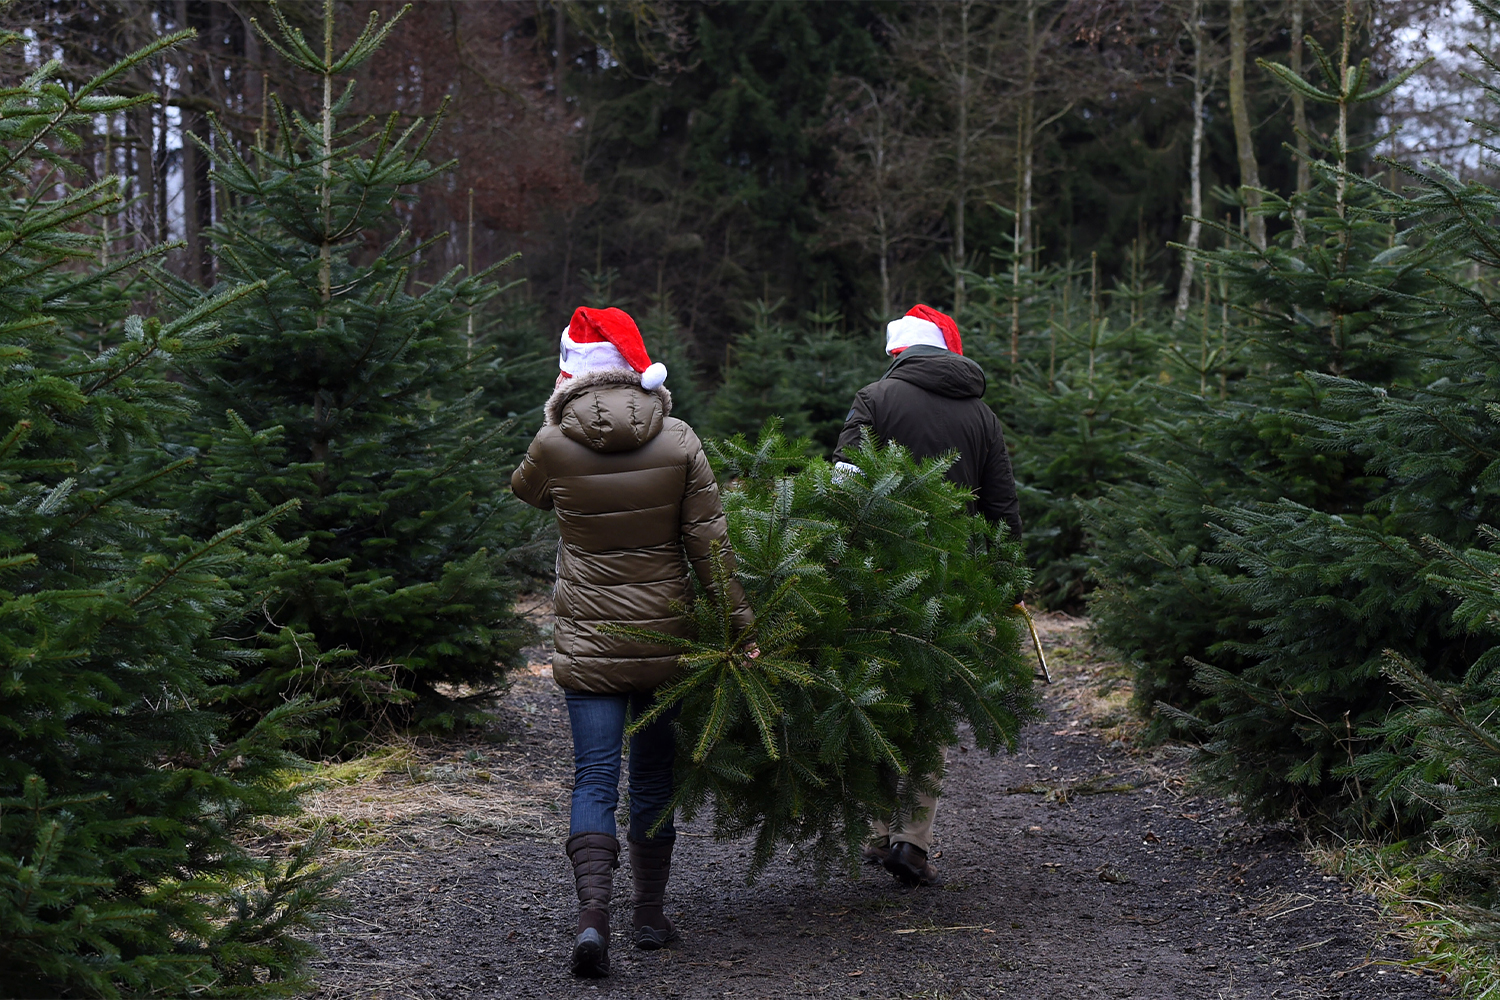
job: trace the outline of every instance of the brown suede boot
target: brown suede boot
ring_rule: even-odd
[[[942,878],[934,866],[928,861],[927,852],[913,844],[906,842],[897,842],[892,847],[889,855],[883,863],[883,867],[904,884],[911,887],[924,886],[924,887],[942,885]]]
[[[665,888],[669,877],[674,840],[654,840],[644,843],[628,842],[633,882],[633,924],[635,946],[644,950],[655,950],[678,938],[678,932],[664,911]]]
[[[609,910],[614,871],[618,866],[619,844],[614,836],[602,833],[581,833],[570,837],[566,845],[566,852],[573,866],[575,886],[580,906],[575,944],[571,959],[571,971],[576,976],[591,978],[608,976]]]
[[[861,851],[861,856],[864,863],[871,865],[883,865],[892,852],[888,836],[880,836],[867,842]]]

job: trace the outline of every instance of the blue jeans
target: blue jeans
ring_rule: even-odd
[[[640,717],[651,704],[653,693],[595,694],[565,690],[574,746],[575,782],[571,804],[570,835],[601,832],[617,836],[616,818],[624,730],[627,716]],[[676,840],[672,813],[667,811],[673,792],[674,735],[671,724],[678,711],[676,706],[630,739],[629,773],[630,841],[647,842],[647,833],[665,812],[667,818],[652,840]]]

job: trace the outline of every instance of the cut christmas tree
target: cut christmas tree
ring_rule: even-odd
[[[678,802],[689,816],[711,806],[717,835],[756,837],[752,872],[764,868],[779,845],[796,845],[823,875],[832,866],[854,863],[871,820],[913,803],[917,788],[937,789],[942,782],[945,748],[957,742],[963,725],[976,745],[992,752],[1013,747],[1021,724],[1034,714],[1033,660],[1014,606],[1028,580],[1017,543],[1003,541],[1006,529],[966,512],[967,492],[946,480],[947,460],[915,463],[903,448],[863,445],[856,454],[860,472],[836,474],[828,461],[807,458],[808,441],[786,439],[773,421],[753,445],[741,436],[707,445],[726,488],[724,499],[739,578],[758,616],[753,636],[738,633],[725,603],[703,595],[694,605],[697,639],[684,645],[683,670],[636,726],[681,702]],[[743,645],[753,637],[763,650],[757,659],[746,658]]]

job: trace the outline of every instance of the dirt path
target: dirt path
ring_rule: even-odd
[[[327,956],[316,965],[321,997],[893,997],[1327,998],[1400,1000],[1442,996],[1435,977],[1406,970],[1400,942],[1383,941],[1373,904],[1306,864],[1287,830],[1248,824],[1224,801],[1192,795],[1171,758],[1135,756],[1116,738],[1126,691],[1111,666],[1088,659],[1077,624],[1058,618],[1045,631],[1059,683],[1048,691],[1049,718],[1029,728],[1016,756],[992,758],[971,748],[955,748],[937,821],[943,888],[907,890],[877,868],[820,886],[788,863],[747,887],[745,846],[711,841],[702,821],[681,828],[668,907],[684,937],[671,951],[639,954],[627,946],[628,907],[615,910],[612,978],[598,982],[575,982],[564,968],[575,906],[565,859],[569,743],[561,696],[541,665],[519,681],[499,711],[515,738],[500,745],[477,740],[412,750],[384,773],[362,776],[326,793],[317,810],[340,819],[361,870],[345,885],[350,908],[319,937]],[[628,867],[621,867],[615,894],[628,898]]]

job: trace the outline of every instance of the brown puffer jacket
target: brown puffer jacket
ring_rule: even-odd
[[[560,534],[555,591],[554,677],[562,687],[596,694],[652,690],[676,672],[677,655],[668,647],[600,630],[605,623],[625,624],[676,635],[689,635],[690,623],[672,608],[692,600],[689,565],[706,587],[712,587],[711,545],[720,542],[731,573],[734,565],[717,484],[696,433],[684,422],[670,417],[671,399],[666,389],[644,390],[633,372],[593,372],[567,381],[545,404],[545,422],[510,481],[515,495],[532,506],[555,510]],[[738,581],[730,581],[735,626],[748,629],[754,618]]]

